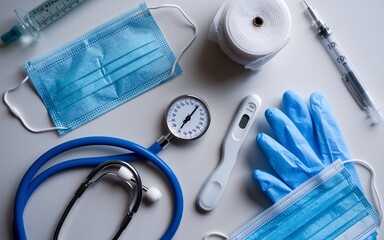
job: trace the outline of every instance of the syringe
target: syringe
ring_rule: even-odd
[[[27,13],[22,10],[18,9],[14,11],[18,21],[18,23],[0,37],[0,45],[7,45],[18,39],[21,35],[27,35],[36,41],[39,37],[39,32],[44,28],[74,8],[82,3],[87,0],[47,0],[36,7]]]
[[[330,56],[338,68],[342,75],[342,79],[350,93],[362,110],[365,110],[372,121],[374,125],[378,123],[383,119],[383,115],[374,102],[371,97],[368,93],[366,88],[358,75],[342,50],[332,32],[320,18],[314,9],[303,0],[306,6],[306,12],[308,15],[312,24],[314,30]]]

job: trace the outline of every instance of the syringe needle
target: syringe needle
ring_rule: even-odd
[[[384,118],[382,113],[379,107],[375,103],[368,92],[363,83],[361,79],[353,68],[351,64],[343,51],[337,41],[332,32],[320,18],[313,8],[307,4],[305,0],[303,1],[307,7],[306,11],[310,18],[311,23],[314,30],[330,56],[338,68],[342,75],[342,79],[354,99],[361,108],[366,111],[368,115],[372,120],[373,124],[377,124]]]

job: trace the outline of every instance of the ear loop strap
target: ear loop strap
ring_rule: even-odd
[[[350,160],[343,161],[340,163],[344,165],[347,163],[355,163],[362,166],[370,172],[371,176],[370,182],[371,190],[373,197],[375,207],[380,219],[379,222],[379,228],[381,227],[383,220],[383,211],[381,199],[378,193],[378,191],[375,182],[375,172],[373,168],[366,162],[362,160],[357,159],[354,159]],[[221,233],[216,232],[212,232],[207,235],[203,238],[203,240],[207,240],[211,237],[218,237],[224,240],[229,239],[229,237]]]
[[[189,48],[194,41],[197,35],[197,27],[196,25],[187,15],[179,6],[172,4],[165,4],[163,5],[148,7],[148,9],[157,10],[155,9],[166,8],[176,8],[184,17],[191,25],[194,31],[194,34],[192,38],[187,44],[181,51],[176,58],[171,71],[170,76],[174,75],[175,69],[177,64],[186,50]]]
[[[343,166],[346,163],[356,163],[362,166],[370,172],[371,176],[370,184],[373,197],[374,204],[379,216],[380,220],[379,224],[379,228],[381,227],[383,220],[383,211],[382,202],[380,197],[378,193],[377,187],[376,187],[374,179],[375,179],[375,172],[373,168],[366,162],[362,160],[357,159],[353,159],[351,160],[347,160],[342,162]]]
[[[34,133],[38,133],[51,131],[58,130],[62,130],[69,129],[66,127],[54,127],[48,128],[36,129],[30,126],[23,118],[20,112],[16,107],[11,105],[8,99],[8,94],[17,90],[22,87],[29,79],[28,75],[21,83],[14,87],[7,90],[4,94],[3,99],[5,104],[15,117],[19,119],[23,126],[29,131]],[[147,8],[152,10],[163,8],[176,8],[185,18],[191,25],[194,31],[194,34],[191,40],[187,44],[181,51],[176,58],[171,70],[170,76],[174,75],[175,70],[177,64],[186,50],[189,48],[196,38],[197,34],[197,27],[196,25],[179,6],[171,4],[167,4],[163,5],[155,6]]]
[[[224,234],[217,232],[214,232],[210,233],[203,238],[203,240],[207,240],[212,237],[216,237],[224,240],[226,240],[230,238]]]
[[[69,129],[65,127],[52,127],[48,128],[36,129],[30,126],[25,120],[22,116],[21,112],[14,106],[9,102],[8,98],[8,94],[18,90],[29,80],[29,76],[26,76],[21,82],[21,83],[14,87],[9,89],[4,93],[3,98],[5,104],[13,115],[18,119],[27,130],[34,133],[38,133],[52,131],[62,129]]]

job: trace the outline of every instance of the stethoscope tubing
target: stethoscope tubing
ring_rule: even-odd
[[[29,185],[28,190],[25,196],[27,202],[32,194],[41,183],[52,176],[64,171],[82,167],[92,167],[107,161],[114,160],[118,160],[127,162],[131,162],[137,160],[138,160],[139,156],[133,152],[128,154],[124,154],[108,156],[94,157],[90,157],[74,159],[59,163],[47,169],[42,172],[31,181]],[[156,154],[162,150],[160,146],[156,143],[147,149],[147,150],[155,154]]]
[[[167,230],[160,239],[171,239],[175,233],[181,221],[183,210],[183,197],[181,187],[176,176],[166,163],[156,155],[161,149],[160,145],[156,143],[147,149],[135,143],[122,139],[110,137],[98,136],[75,139],[61,144],[47,151],[36,160],[27,171],[23,177],[16,193],[14,212],[14,229],[18,240],[26,240],[26,234],[23,219],[23,214],[27,201],[36,188],[43,182],[51,176],[63,171],[80,167],[95,166],[111,159],[118,159],[128,162],[136,160],[140,157],[150,162],[160,169],[170,183],[173,192],[174,202],[172,220]],[[61,153],[77,148],[92,145],[101,145],[118,147],[126,149],[134,153],[102,157],[84,158],[75,159],[60,163],[49,168],[34,178],[35,175],[44,164]]]

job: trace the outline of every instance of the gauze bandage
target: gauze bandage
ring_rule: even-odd
[[[290,36],[291,24],[290,14],[288,8],[283,0],[227,0],[221,7],[217,13],[211,26],[209,35],[209,39],[219,44],[223,52],[234,61],[246,67],[244,68],[255,70],[260,70],[263,65],[277,54],[288,42]]]

